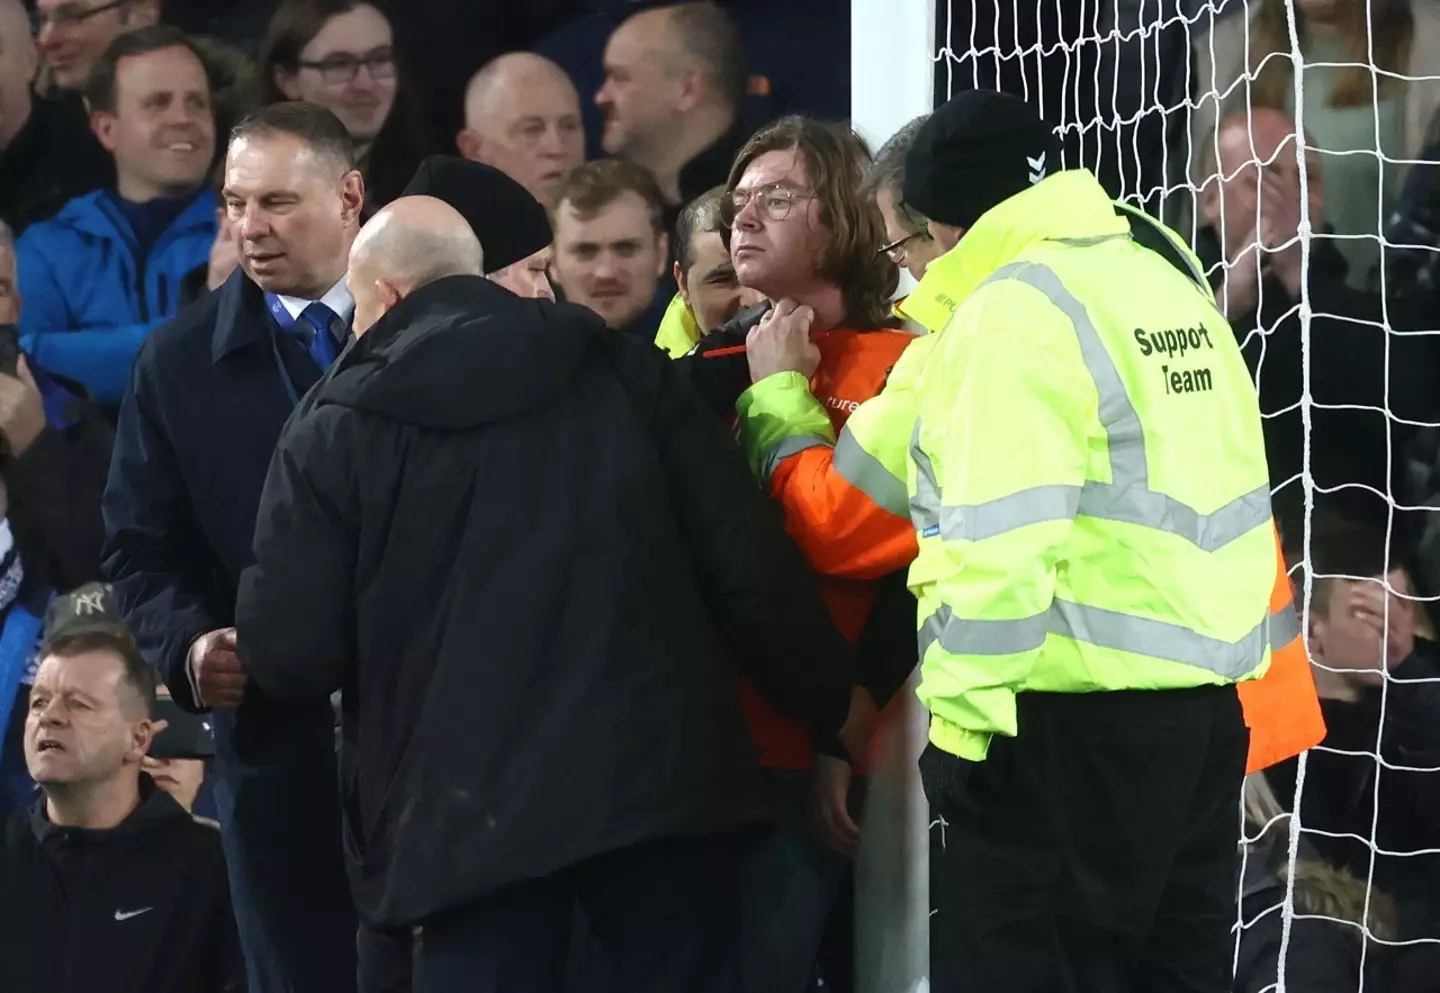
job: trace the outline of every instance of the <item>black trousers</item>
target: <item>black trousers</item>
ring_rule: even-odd
[[[1233,951],[1240,796],[1249,737],[1233,686],[1189,690],[1079,694],[1022,694],[1018,699],[1018,738],[995,737],[984,763],[966,762],[929,745],[919,764],[931,812],[931,987],[937,993],[1229,993]]]
[[[420,952],[426,993],[564,993],[577,903],[583,913],[599,955],[584,962],[603,967],[604,976],[571,976],[568,980],[587,990],[598,988],[634,993],[736,993],[741,869],[739,839],[727,835],[704,839],[674,839],[643,844],[589,860],[541,879],[517,884],[466,907],[428,919],[423,923]]]

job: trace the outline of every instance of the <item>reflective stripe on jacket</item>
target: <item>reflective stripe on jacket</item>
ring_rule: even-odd
[[[830,462],[835,439],[858,410],[885,388],[887,376],[913,338],[909,333],[892,330],[832,330],[812,335],[822,358],[811,381],[794,372],[768,376],[757,400],[753,386],[737,403],[743,439],[754,468],[784,509],[787,529],[818,573],[828,576],[820,585],[838,630],[853,643],[859,641],[874,598],[872,583],[864,581],[904,567],[913,558],[914,538],[908,520],[887,513],[884,529],[857,525],[846,516],[847,507],[829,499]],[[741,696],[761,765],[782,768],[808,768],[811,759],[809,738],[803,727],[776,711],[741,677]],[[784,416],[768,414],[769,397]]]
[[[957,756],[982,759],[992,733],[1015,735],[1015,693],[1179,688],[1240,681],[1264,672],[1269,660],[1269,602],[1275,579],[1267,470],[1256,395],[1237,345],[1208,292],[1131,238],[1129,227],[1090,173],[1068,170],[1006,201],[978,220],[954,251],[947,297],[959,302],[918,375],[916,422],[908,487],[920,549],[910,579],[921,605],[922,699],[932,712],[931,741]]]
[[[757,475],[784,509],[788,530],[820,574],[872,580],[906,566],[915,558],[915,539],[908,515],[903,472],[908,435],[914,420],[913,398],[902,372],[903,356],[919,344],[908,332],[830,332],[815,336],[823,357],[812,382],[794,371],[768,376],[743,393],[736,406],[744,445]]]

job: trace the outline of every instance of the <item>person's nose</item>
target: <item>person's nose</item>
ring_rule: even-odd
[[[36,37],[36,44],[43,50],[53,47],[59,40],[60,30],[53,19],[47,18],[41,22]]]
[[[613,281],[620,275],[618,260],[614,254],[609,252],[603,252],[597,257],[595,266],[593,271],[597,279]]]
[[[762,219],[756,198],[749,198],[736,213],[732,227],[748,231],[758,230],[762,225]]]
[[[596,93],[594,99],[597,106],[603,109],[608,109],[612,107],[614,103],[611,83],[607,80]]]
[[[559,124],[553,122],[545,128],[538,146],[539,154],[547,158],[561,158],[564,153],[564,141]]]
[[[249,241],[254,241],[264,237],[270,232],[270,226],[262,211],[256,208],[247,206],[237,220],[233,222],[234,228],[242,239]]]

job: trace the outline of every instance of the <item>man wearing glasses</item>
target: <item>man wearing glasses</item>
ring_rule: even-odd
[[[848,128],[789,116],[761,130],[741,149],[721,197],[718,223],[740,285],[759,293],[774,305],[747,336],[745,346],[714,349],[707,338],[685,363],[737,365],[743,391],[733,404],[753,469],[784,508],[788,528],[817,572],[829,578],[822,586],[838,628],[859,646],[861,682],[855,697],[866,703],[892,695],[914,663],[913,600],[898,582],[875,583],[913,555],[908,523],[899,521],[889,546],[866,535],[838,541],[831,532],[845,528],[845,507],[831,503],[824,478],[837,435],[854,410],[878,393],[912,336],[896,329],[889,311],[898,271],[881,251],[885,231],[879,213],[858,191],[869,161],[868,149]],[[804,731],[774,712],[742,683],[752,734],[767,780],[776,826],[750,856],[742,962],[747,990],[784,992],[802,989],[812,974],[832,906],[848,880],[859,833],[849,808],[852,767],[842,760],[815,755]],[[897,616],[906,620],[882,631],[871,622]],[[712,335],[724,347],[734,334]],[[891,589],[904,606],[892,611]]]
[[[94,65],[113,41],[122,35],[159,22],[159,0],[36,0],[34,22],[36,41],[52,87],[56,90],[79,94],[85,88]]]

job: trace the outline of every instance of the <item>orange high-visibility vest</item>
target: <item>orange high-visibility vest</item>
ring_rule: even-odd
[[[1262,677],[1236,684],[1250,736],[1247,773],[1256,772],[1292,757],[1322,741],[1326,730],[1297,612],[1293,600],[1291,586],[1277,530],[1276,537],[1277,571],[1270,604],[1271,663]]]

